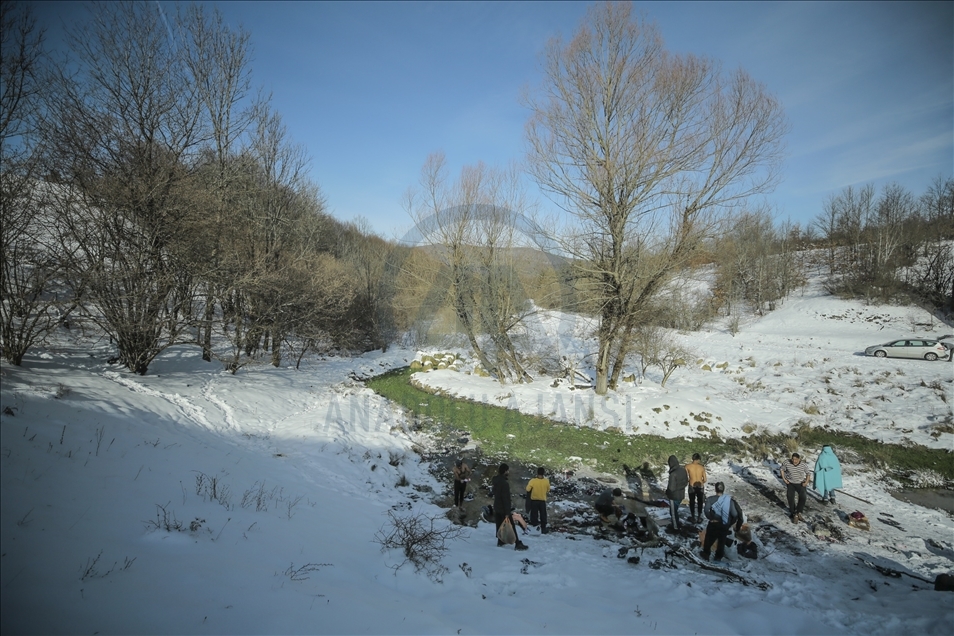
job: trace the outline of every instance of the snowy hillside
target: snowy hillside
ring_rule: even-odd
[[[841,301],[826,294],[818,281],[761,318],[750,317],[734,337],[726,328],[672,335],[692,353],[662,389],[660,369],[651,367],[644,382],[623,382],[618,391],[600,399],[591,391],[581,391],[547,376],[525,385],[503,386],[491,379],[443,369],[418,375],[420,384],[459,396],[583,425],[673,437],[709,436],[713,430],[723,438],[738,437],[757,429],[785,433],[800,422],[845,431],[892,443],[912,442],[933,448],[954,449],[954,386],[951,362],[865,357],[864,348],[914,334],[934,338],[952,331],[925,311],[914,307],[868,306],[859,301]],[[568,359],[582,361],[577,367],[593,377],[592,361],[597,342],[580,337],[593,331],[588,321],[557,312],[543,312],[536,322],[545,336],[537,336],[536,348],[557,351]],[[932,333],[913,325],[932,325]]]
[[[354,359],[313,360],[300,371],[261,367],[230,375],[189,347],[169,350],[140,378],[105,364],[112,353],[104,344],[63,332],[60,345],[28,356],[22,368],[2,364],[0,475],[2,479],[0,632],[6,633],[349,634],[633,633],[686,634],[947,633],[954,622],[954,596],[921,581],[954,570],[954,521],[949,514],[897,501],[863,471],[846,474],[845,490],[872,503],[841,499],[842,513],[861,508],[872,520],[870,533],[845,527],[842,541],[816,537],[804,526],[795,527],[750,485],[757,479],[782,493],[768,466],[709,465],[710,482],[724,480],[753,522],[762,525],[760,560],[727,565],[763,587],[746,586],[668,556],[663,548],[646,550],[637,566],[617,557],[620,543],[583,535],[530,533],[527,552],[496,548],[492,526],[482,522],[449,545],[441,582],[417,572],[395,552],[383,552],[374,537],[388,520],[388,512],[444,517],[432,494],[445,495],[451,483],[434,478],[413,447],[428,445],[390,404],[353,379],[407,365],[418,352],[395,350]],[[746,424],[784,431],[802,418],[893,442],[906,440],[951,450],[952,363],[864,358],[863,347],[908,333],[911,309],[862,306],[808,290],[761,320],[750,321],[735,337],[718,330],[683,336],[701,360],[676,371],[665,390],[652,378],[624,387],[618,400],[581,409],[590,424],[672,436],[702,435],[694,415],[708,412],[706,426],[724,436],[738,435]],[[415,376],[461,394],[548,415],[560,402],[571,420],[576,398],[589,393],[539,382],[515,389],[449,370]],[[580,355],[587,347],[567,336],[558,345],[566,355]],[[905,573],[900,579],[879,573],[872,564]],[[558,516],[566,504],[554,497],[550,515]],[[515,494],[526,483],[522,475],[511,476]],[[668,511],[650,510],[665,525]]]

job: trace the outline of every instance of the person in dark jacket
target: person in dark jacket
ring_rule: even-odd
[[[598,496],[594,504],[594,507],[600,515],[602,522],[610,523],[609,517],[614,515],[621,520],[623,519],[623,508],[620,502],[623,497],[622,489],[616,488],[612,489],[607,488]]]
[[[719,481],[715,486],[716,495],[707,498],[705,506],[705,515],[709,521],[706,528],[702,552],[702,558],[708,561],[710,557],[712,545],[717,544],[715,560],[720,562],[724,557],[727,535],[734,524],[737,533],[743,524],[743,513],[735,499],[725,492],[725,485]]]
[[[666,494],[669,501],[671,523],[670,528],[675,531],[679,530],[680,526],[678,514],[679,507],[686,494],[686,489],[689,483],[688,475],[685,466],[681,465],[679,461],[675,455],[671,455],[668,460],[669,468],[669,476]]]
[[[512,507],[511,494],[509,480],[509,466],[505,463],[501,463],[498,469],[498,474],[492,480],[492,486],[494,501],[495,537],[499,533],[500,527],[508,518],[516,535],[517,527],[511,515]],[[520,541],[518,536],[515,546],[515,550],[526,550],[527,546]],[[498,539],[497,545],[500,547],[506,545]]]

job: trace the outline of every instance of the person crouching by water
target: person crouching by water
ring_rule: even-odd
[[[603,523],[611,523],[609,517],[615,515],[619,520],[623,520],[623,508],[621,504],[623,494],[621,489],[617,488],[612,489],[607,488],[598,496],[593,506],[599,514]]]
[[[709,561],[713,543],[717,543],[715,561],[721,561],[725,553],[727,535],[734,524],[737,533],[743,524],[743,514],[739,505],[732,496],[725,492],[725,485],[719,481],[715,486],[716,495],[707,498],[705,506],[705,515],[709,522],[706,527],[703,547],[701,555],[704,560]]]
[[[744,524],[736,531],[736,536],[738,540],[737,549],[739,556],[750,559],[757,559],[758,555],[758,546],[753,540],[751,530],[748,524]]]
[[[471,477],[471,469],[462,459],[458,459],[453,469],[454,485],[454,507],[463,507],[467,485]]]
[[[507,520],[511,525],[516,536],[516,525],[511,515],[512,503],[509,479],[509,466],[505,463],[501,463],[498,469],[498,474],[492,480],[492,485],[494,500],[494,512],[496,535],[499,535],[501,525]],[[515,546],[515,550],[525,550],[529,547],[522,543],[517,535]],[[498,537],[497,547],[501,547],[505,545]]]

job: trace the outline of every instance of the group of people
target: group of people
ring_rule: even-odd
[[[522,517],[516,518],[513,512],[512,499],[509,480],[509,466],[505,463],[501,463],[491,483],[494,502],[492,507],[499,547],[513,543],[516,550],[526,550],[527,546],[520,540],[516,528],[526,526]],[[538,467],[536,476],[526,485],[527,499],[527,508],[530,518],[529,525],[539,527],[542,534],[548,534],[546,501],[550,490],[550,483],[543,467]],[[462,507],[466,498],[467,485],[472,475],[472,470],[463,459],[458,459],[452,471],[454,480],[454,507]],[[505,530],[505,535],[501,535],[501,528],[506,523],[511,527]],[[514,540],[508,542],[501,537],[506,536]]]
[[[670,512],[670,530],[680,531],[679,507],[687,494],[691,521],[694,525],[705,518],[707,522],[702,543],[702,558],[708,561],[715,546],[715,561],[723,560],[731,531],[735,529],[738,555],[747,558],[757,558],[757,546],[753,541],[739,502],[727,492],[723,482],[714,483],[715,495],[706,497],[707,474],[699,453],[694,453],[690,464],[682,465],[674,454],[668,458],[669,471],[666,491]],[[824,504],[835,503],[835,490],[842,487],[841,466],[830,445],[824,445],[812,471],[797,452],[781,464],[780,475],[786,486],[790,517],[794,524],[801,521],[806,499],[806,489],[810,478],[814,477],[814,487],[820,494]],[[514,518],[509,479],[509,466],[503,462],[492,480],[493,512],[499,547],[514,543],[516,551],[528,549],[515,532],[519,524]],[[543,467],[538,467],[536,476],[526,485],[529,525],[539,527],[542,534],[548,534],[546,501],[551,487]],[[620,488],[606,488],[596,499],[594,507],[605,523],[613,516],[622,521],[631,517],[639,517],[645,527],[650,519],[643,506],[641,515],[628,514],[624,501],[626,497]],[[472,470],[461,459],[454,466],[454,506],[462,506]],[[512,541],[503,540],[502,536],[508,536],[512,527]],[[503,535],[501,529],[506,523],[510,526]]]
[[[669,471],[666,491],[670,514],[670,531],[677,532],[681,530],[679,509],[688,492],[690,519],[694,525],[704,517],[708,520],[702,543],[702,558],[709,561],[713,546],[717,547],[714,560],[719,561],[724,557],[731,529],[735,527],[737,550],[740,556],[755,559],[758,552],[738,501],[726,492],[724,482],[715,483],[715,496],[705,497],[707,474],[699,453],[694,453],[690,463],[683,466],[674,454],[668,458]],[[792,453],[791,457],[780,465],[780,475],[786,485],[790,517],[793,523],[801,522],[807,495],[806,489],[810,479],[814,478],[814,487],[820,495],[823,504],[835,503],[835,491],[842,486],[841,465],[831,446],[825,444],[812,471],[798,453]],[[607,515],[622,513],[611,497],[622,496],[622,490],[616,489],[602,493],[595,506],[604,520]]]
[[[492,480],[492,489],[494,500],[493,509],[498,548],[508,546],[509,533],[512,529],[515,550],[524,550],[528,549],[516,533],[519,524],[512,511],[512,502],[509,479],[509,467],[505,462],[498,466],[498,473]],[[542,534],[548,534],[547,521],[546,500],[550,490],[550,481],[546,478],[544,467],[538,467],[536,477],[530,480],[526,487],[528,506],[530,516],[529,525],[540,528]],[[502,527],[509,523],[509,528]]]
[[[739,554],[748,558],[757,558],[757,547],[751,539],[750,533],[745,537],[740,536],[744,518],[742,510],[737,500],[728,493],[723,482],[718,482],[714,485],[715,495],[706,498],[705,493],[707,474],[699,453],[694,453],[690,464],[682,465],[674,454],[668,458],[669,471],[666,492],[670,510],[670,529],[675,532],[680,531],[679,508],[688,491],[689,506],[691,523],[698,523],[704,516],[708,520],[702,543],[702,558],[708,561],[715,545],[715,560],[720,561],[724,558],[729,533],[733,527],[740,538],[737,547]]]

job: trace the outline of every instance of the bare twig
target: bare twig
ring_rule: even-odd
[[[840,493],[857,500],[861,501],[870,505],[875,505],[869,501],[865,499],[852,495],[839,489],[834,490]]]

